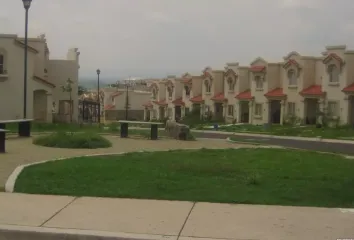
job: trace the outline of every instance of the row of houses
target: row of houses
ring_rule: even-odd
[[[144,103],[144,119],[149,120],[161,120],[165,118],[182,118],[191,111],[203,117],[210,117],[215,120],[224,120],[228,122],[247,123],[254,124],[275,123],[282,124],[286,121],[295,121],[307,124],[314,124],[319,113],[325,114],[329,120],[342,124],[354,124],[354,51],[347,50],[345,46],[327,46],[321,56],[304,56],[296,52],[291,52],[283,58],[282,62],[271,63],[262,58],[257,58],[247,66],[241,66],[237,63],[227,63],[224,69],[220,70],[207,67],[199,74],[192,75],[186,72],[182,77],[169,76],[165,79],[155,81],[150,84],[151,96],[150,100]]]
[[[26,101],[27,107],[26,117],[32,119],[43,122],[51,122],[55,119],[62,122],[77,121],[79,114],[79,101],[77,97],[79,72],[79,57],[80,53],[77,48],[72,48],[68,50],[66,59],[50,59],[50,51],[44,34],[37,37],[28,39],[27,86],[27,97]],[[24,105],[24,39],[12,34],[0,34],[0,120],[21,119],[25,117],[23,111]],[[63,91],[62,87],[68,83],[69,78],[71,82],[71,90],[73,95],[72,100],[67,91]]]

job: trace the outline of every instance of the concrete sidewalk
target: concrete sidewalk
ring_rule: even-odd
[[[203,239],[237,239],[288,240],[309,239],[316,240],[344,238],[354,238],[354,210],[299,207],[266,206],[254,205],[239,205],[150,200],[121,199],[101,198],[29,195],[0,193],[0,240],[5,239],[9,240],[34,239],[38,240],[45,239],[102,239],[164,239],[171,240],[178,239],[182,240]]]

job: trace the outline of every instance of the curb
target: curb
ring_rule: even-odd
[[[277,139],[297,140],[304,141],[314,141],[330,143],[337,143],[350,144],[354,144],[354,141],[349,140],[329,139],[325,139],[321,137],[311,138],[304,137],[288,136],[269,135],[265,134],[253,134],[249,133],[231,132],[216,131],[208,130],[191,130],[192,132],[199,133],[208,133],[212,134],[229,135],[243,136],[258,137],[268,138]]]
[[[46,239],[60,240],[64,239],[69,240],[83,240],[81,239],[90,240],[155,240],[173,240],[177,239],[177,236],[153,235],[149,234],[123,233],[117,233],[101,231],[86,230],[72,229],[65,229],[42,227],[19,226],[13,225],[0,225],[0,239],[13,240],[48,240]]]
[[[280,146],[278,147],[285,149],[291,149],[300,151],[304,151],[315,152],[323,154],[328,154],[341,156],[347,159],[353,159],[354,161],[354,156],[348,155],[344,155],[337,153],[328,152],[316,151],[308,150],[299,148],[289,147],[284,147]],[[229,136],[227,139],[226,137],[226,141],[232,143],[240,143],[252,145],[260,145],[277,146],[279,145],[277,145],[264,143],[257,143],[247,142],[231,140]]]

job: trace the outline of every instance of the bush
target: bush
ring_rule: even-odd
[[[76,133],[59,132],[49,135],[36,137],[33,141],[34,144],[42,146],[60,148],[84,149],[108,148],[112,146],[111,142],[105,138],[95,133]]]

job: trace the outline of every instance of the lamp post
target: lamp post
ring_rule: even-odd
[[[130,105],[129,100],[129,88],[133,88],[135,85],[135,80],[131,80],[131,78],[127,79],[129,80],[124,80],[124,82],[122,83],[119,81],[117,81],[117,85],[119,89],[119,87],[124,87],[126,92],[125,97],[125,120],[128,120],[129,108]]]
[[[23,118],[26,119],[27,117],[27,63],[28,45],[28,12],[31,5],[32,0],[21,0],[23,1],[23,5],[25,9],[25,38],[24,42],[25,46],[24,55],[24,91],[23,114]]]
[[[96,70],[97,76],[97,93],[98,109],[98,122],[100,125],[101,111],[100,95],[100,73],[101,73],[100,69],[98,69]]]

